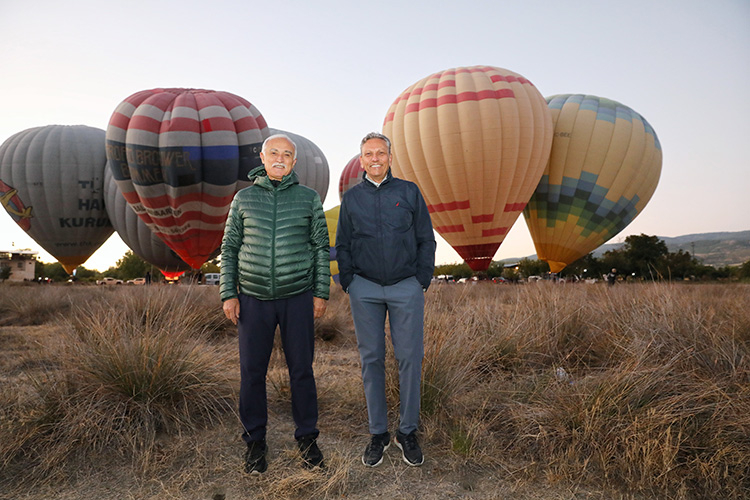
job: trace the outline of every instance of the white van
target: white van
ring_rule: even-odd
[[[220,273],[206,273],[204,276],[203,280],[203,284],[210,285],[218,285],[220,281]]]

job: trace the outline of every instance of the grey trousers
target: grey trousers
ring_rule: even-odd
[[[424,353],[423,336],[424,312],[424,293],[421,285],[414,276],[393,285],[382,286],[356,275],[348,288],[352,313],[361,361],[363,383],[369,418],[369,430],[371,434],[380,434],[388,431],[387,406],[385,388],[385,319],[388,314],[395,357],[398,363],[400,396],[400,415],[399,430],[406,435],[417,429],[419,419],[421,372]]]

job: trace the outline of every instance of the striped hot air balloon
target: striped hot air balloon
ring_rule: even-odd
[[[280,134],[285,134],[295,143],[297,151],[297,161],[294,168],[299,180],[300,184],[314,189],[319,195],[323,203],[327,195],[329,184],[329,167],[326,157],[317,145],[308,139],[300,135],[285,131],[271,128],[269,131],[271,135]]]
[[[451,69],[432,74],[409,87],[391,105],[384,122],[384,134],[392,140],[393,170],[395,175],[415,182],[420,188],[430,211],[434,227],[474,271],[486,270],[507,233],[524,208],[540,179],[549,155],[552,139],[552,124],[549,110],[541,94],[527,79],[516,73],[498,67],[476,66]]]
[[[0,201],[13,219],[43,248],[57,259],[69,274],[88,259],[114,232],[104,206],[102,195],[105,166],[105,132],[101,129],[80,125],[73,126],[51,125],[24,130],[10,137],[0,147]]]
[[[248,184],[247,173],[261,163],[259,155],[262,142],[269,134],[266,123],[259,111],[244,98],[225,92],[196,89],[153,89],[135,93],[118,105],[110,120],[107,132],[107,159],[118,186],[129,204],[149,228],[193,268],[199,268],[220,246],[226,217],[235,192]]]
[[[660,176],[662,160],[661,145],[651,125],[640,115],[628,107],[615,101],[590,95],[566,94],[546,98],[554,121],[554,138],[549,161],[541,181],[523,213],[537,250],[538,257],[548,262],[552,272],[558,272],[571,263],[584,256],[622,231],[643,209],[655,191]]]
[[[361,182],[364,170],[362,169],[360,161],[360,155],[358,154],[347,163],[342,172],[339,182],[338,194],[341,202],[343,199],[343,194],[355,185]]]
[[[128,204],[119,189],[109,167],[105,171],[104,188],[104,197],[106,209],[113,226],[124,243],[140,258],[158,268],[164,273],[176,273],[180,274],[192,268],[149,229]]]

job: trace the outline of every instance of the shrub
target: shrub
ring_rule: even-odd
[[[227,377],[225,368],[234,352],[207,343],[204,335],[212,330],[218,310],[203,314],[197,309],[188,307],[192,301],[167,288],[153,293],[120,293],[116,302],[102,301],[75,307],[70,323],[58,345],[57,360],[62,369],[36,381],[37,405],[25,404],[26,417],[12,420],[15,432],[6,433],[14,441],[4,447],[3,462],[7,464],[24,457],[34,463],[32,473],[49,473],[75,455],[86,456],[100,454],[131,457],[145,467],[152,456],[158,434],[180,434],[214,422],[234,404],[234,382]]]

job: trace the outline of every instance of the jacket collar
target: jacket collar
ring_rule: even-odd
[[[393,177],[391,168],[390,167],[385,177],[381,183],[377,187],[372,181],[367,178],[367,173],[364,171],[361,178],[362,180],[361,182],[365,184],[374,189],[378,188],[384,184],[390,181]]]
[[[290,186],[295,184],[299,184],[298,176],[293,169],[289,175],[283,177],[278,187],[274,187],[273,183],[268,177],[264,166],[262,165],[255,168],[248,173],[248,179],[253,182],[254,185],[270,190],[279,189],[277,190],[285,189]]]

